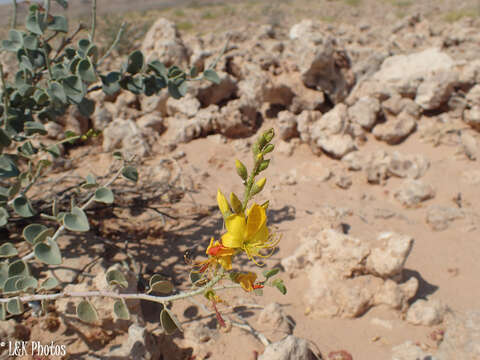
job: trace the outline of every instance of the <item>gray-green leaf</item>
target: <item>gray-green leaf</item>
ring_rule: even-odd
[[[165,308],[166,309],[163,309],[160,315],[160,320],[161,324],[167,335],[173,334],[177,329],[182,332],[184,332],[180,323],[173,313],[169,310]]]
[[[104,203],[109,204],[113,203],[114,199],[114,197],[113,192],[109,189],[105,187],[101,187],[96,190],[95,193],[94,197],[95,201]]]
[[[23,311],[23,305],[18,298],[14,298],[14,299],[9,300],[6,307],[8,312],[13,315],[17,315],[22,313]]]
[[[128,283],[125,277],[121,271],[114,269],[109,271],[106,274],[106,279],[108,284],[111,285],[118,285],[124,288],[128,288]]]
[[[71,212],[64,215],[63,221],[65,226],[68,230],[81,232],[85,232],[90,229],[87,216],[82,209],[78,207],[74,207]]]
[[[125,166],[122,171],[122,175],[127,179],[131,181],[136,183],[138,180],[138,172],[135,167],[129,166]]]
[[[114,306],[114,312],[117,318],[123,320],[129,320],[130,317],[130,313],[126,304],[124,300],[123,299],[119,299],[115,301]]]
[[[46,242],[37,243],[34,248],[34,254],[38,260],[50,265],[59,265],[62,263],[62,259],[60,250],[56,242],[49,238]]]
[[[17,255],[18,253],[17,249],[10,243],[9,242],[2,244],[0,247],[0,258],[9,257],[11,257]]]
[[[98,315],[96,310],[93,305],[89,302],[85,300],[83,300],[78,304],[77,309],[77,315],[80,319],[81,320],[88,323],[95,323],[98,319]]]

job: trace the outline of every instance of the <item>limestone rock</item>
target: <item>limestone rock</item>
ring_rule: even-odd
[[[418,179],[423,176],[428,169],[430,165],[430,161],[421,154],[411,154],[405,155],[396,151],[391,154],[389,163],[388,164],[388,170],[389,174],[402,178]]]
[[[138,126],[132,120],[116,119],[109,124],[105,129],[103,133],[103,150],[108,152],[117,149],[121,149],[131,154],[135,154],[142,157],[150,152],[150,148]]]
[[[450,207],[434,205],[434,206],[429,207],[426,217],[426,221],[434,231],[442,231],[447,229],[450,223],[457,219],[465,218],[465,216],[462,210],[454,207]]]
[[[161,115],[159,112],[153,112],[155,113],[150,113],[142,116],[136,120],[137,125],[141,128],[146,130],[151,131],[153,130],[154,132],[159,134],[163,133],[166,129],[163,117]]]
[[[173,131],[174,135],[174,143],[187,143],[194,139],[201,137],[204,137],[210,134],[217,128],[220,116],[218,106],[214,105],[211,105],[207,108],[199,110],[195,117],[191,119],[179,118],[175,118],[169,123],[174,129]]]
[[[348,114],[351,121],[360,125],[365,129],[369,130],[376,124],[379,112],[381,108],[378,99],[370,97],[362,97],[351,107],[348,110]]]
[[[145,36],[141,48],[147,58],[147,61],[157,59],[162,62],[165,66],[169,67],[173,65],[184,66],[188,64],[190,54],[188,49],[186,48],[174,23],[164,18],[160,18],[154,23]]]
[[[112,114],[106,107],[98,106],[95,110],[94,114],[92,115],[92,119],[93,127],[97,130],[103,130],[113,121],[113,117]]]
[[[291,320],[289,320],[280,304],[276,303],[269,303],[260,313],[258,319],[258,323],[263,326],[268,325],[270,328],[274,328],[275,330],[287,335],[293,333],[293,324]]]
[[[403,112],[395,117],[389,117],[385,123],[375,126],[373,133],[375,137],[379,140],[384,141],[391,145],[399,144],[409,136],[416,128],[416,121],[414,117],[405,112]]]
[[[424,360],[429,359],[434,360],[430,355],[422,350],[419,346],[415,344],[411,341],[408,341],[403,344],[396,346],[392,349],[392,356],[391,360]]]
[[[288,140],[294,137],[298,136],[296,119],[294,114],[288,111],[281,111],[278,115],[278,121],[279,135],[282,140]]]
[[[197,113],[201,105],[198,99],[187,93],[183,98],[176,99],[170,96],[166,103],[167,109],[167,113],[169,116],[173,116],[178,113],[182,114],[189,118],[194,117]]]
[[[433,110],[437,109],[447,101],[452,93],[458,81],[458,74],[450,69],[445,71],[440,71],[430,74],[423,81],[417,89],[417,93],[414,101],[421,106],[425,110]]]
[[[108,354],[113,358],[139,360],[159,360],[161,355],[157,348],[156,339],[143,327],[133,323],[128,329],[128,339],[121,347],[114,350]]]
[[[298,338],[292,335],[290,335],[285,338],[277,342],[269,344],[265,349],[264,353],[257,360],[315,360],[316,356],[312,354],[312,353],[309,347],[309,343],[304,339]]]
[[[428,301],[420,299],[411,305],[407,313],[406,317],[406,321],[412,324],[417,325],[431,326],[440,324],[443,320],[447,307],[437,300],[430,300]]]
[[[409,207],[415,206],[419,204],[424,201],[431,199],[435,196],[435,192],[434,188],[430,184],[426,184],[419,180],[405,180],[400,189],[395,193],[395,198],[403,204],[404,206]]]
[[[384,232],[379,235],[377,239],[377,246],[373,247],[367,260],[366,266],[369,271],[382,277],[393,277],[400,274],[403,268],[405,262],[413,246],[413,238],[407,235],[399,234],[391,232]]]
[[[221,109],[221,113],[218,119],[218,129],[220,133],[229,138],[236,138],[245,137],[254,134],[260,123],[261,116],[254,104],[253,104],[247,99],[238,99],[231,101]]]
[[[217,72],[220,79],[220,83],[218,84],[206,82],[202,83],[199,83],[199,85],[195,92],[196,96],[202,107],[207,107],[213,104],[217,105],[221,105],[227,101],[235,97],[237,90],[237,81],[230,75],[226,73],[222,72]]]

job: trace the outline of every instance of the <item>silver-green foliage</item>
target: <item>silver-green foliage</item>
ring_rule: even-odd
[[[96,91],[102,91],[108,95],[113,95],[122,90],[153,97],[165,88],[174,99],[186,95],[189,80],[205,79],[218,83],[218,77],[213,68],[215,63],[199,76],[194,68],[185,71],[175,65],[168,68],[158,61],[146,62],[144,54],[138,50],[131,53],[118,71],[99,73],[98,66],[105,59],[100,57],[99,48],[93,41],[95,29],[95,6],[92,17],[92,29],[89,37],[85,32],[86,26],[80,26],[72,35],[68,35],[69,29],[67,18],[49,14],[50,0],[45,0],[45,7],[35,3],[30,5],[23,29],[11,28],[7,39],[2,41],[0,51],[14,53],[17,62],[16,70],[7,80],[0,63],[1,88],[0,101],[0,227],[15,228],[8,225],[21,218],[28,223],[23,229],[22,236],[30,252],[20,258],[16,245],[3,238],[0,247],[0,290],[5,301],[0,301],[0,319],[23,312],[23,305],[18,296],[27,294],[46,294],[59,286],[57,279],[48,278],[40,283],[31,273],[29,262],[35,261],[54,266],[62,263],[62,255],[56,240],[63,231],[84,232],[91,228],[85,210],[94,201],[106,204],[114,203],[114,194],[108,187],[111,183],[100,185],[90,174],[79,187],[92,191],[91,198],[81,206],[72,199],[71,208],[61,211],[54,200],[50,214],[40,214],[28,192],[38,179],[50,170],[51,163],[47,158],[60,156],[59,143],[73,143],[97,134],[92,129],[86,134],[65,133],[65,140],[50,146],[43,145],[41,139],[48,134],[44,124],[65,114],[70,106],[77,107],[81,114],[89,118],[95,110],[95,103],[88,95]],[[76,312],[82,320],[91,322],[97,319],[97,312],[89,301],[81,301]],[[138,171],[125,160],[118,174],[135,183],[138,179]],[[171,283],[162,279],[153,279],[150,291],[165,293],[172,291]],[[173,315],[166,309],[162,313],[162,321],[170,333],[178,324]],[[107,273],[107,280],[113,285],[126,286],[126,280],[119,271]],[[114,312],[120,319],[128,318],[129,312],[124,300],[120,299],[115,304]],[[51,44],[58,35],[64,36],[55,50]],[[56,0],[61,6],[68,7],[67,0]],[[15,13],[12,27],[17,26]]]

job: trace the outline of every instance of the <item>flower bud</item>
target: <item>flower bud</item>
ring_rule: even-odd
[[[265,139],[266,143],[269,143],[273,138],[275,134],[273,128],[271,128],[263,134],[263,138]]]
[[[246,168],[244,164],[241,161],[237,160],[235,162],[237,173],[242,179],[242,180],[246,181],[248,177],[248,173]]]
[[[266,178],[264,177],[263,177],[254,184],[251,191],[251,195],[255,195],[262,191],[264,187],[266,182]]]
[[[269,200],[268,200],[262,204],[262,205],[260,206],[266,210],[268,209],[269,204]]]
[[[235,213],[239,214],[243,212],[243,206],[241,202],[236,195],[232,192],[230,195],[230,201],[232,208]]]
[[[263,160],[260,164],[258,169],[258,173],[259,172],[263,171],[268,168],[270,160]]]
[[[218,188],[217,195],[217,200],[218,206],[224,218],[228,216],[230,212],[230,210],[228,202],[226,198],[220,190]]]
[[[273,151],[274,150],[274,146],[273,144],[269,144],[264,148],[263,153],[264,155]]]

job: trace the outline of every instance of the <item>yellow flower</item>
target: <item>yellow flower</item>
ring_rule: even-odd
[[[247,273],[238,274],[235,280],[235,281],[239,283],[244,290],[249,292],[254,290],[255,289],[263,288],[263,285],[259,284],[255,284],[255,279],[256,281],[257,276],[254,272],[249,272]]]
[[[246,219],[244,214],[235,214],[231,215],[226,219],[225,223],[227,231],[222,237],[222,243],[226,248],[241,249],[246,252],[247,256],[255,262],[254,256],[267,257],[272,254],[263,255],[259,252],[264,249],[272,249],[277,245],[279,241],[274,239],[269,233],[267,226],[267,220],[265,208],[255,203],[248,212],[248,216]]]
[[[224,246],[218,241],[214,241],[214,238],[212,237],[209,245],[206,251],[206,254],[211,256],[209,260],[212,265],[217,263],[221,265],[225,270],[231,270],[232,267],[231,262],[231,258],[233,254],[234,256],[235,251],[234,249],[228,248]]]

